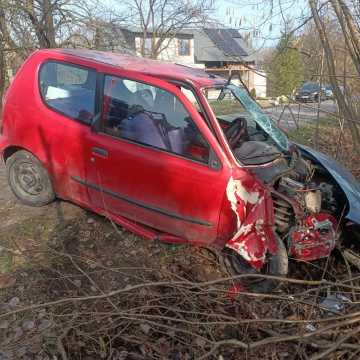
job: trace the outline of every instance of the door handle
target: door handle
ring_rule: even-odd
[[[95,155],[99,155],[103,157],[108,157],[108,151],[105,149],[97,147],[93,147],[92,150],[92,154]]]

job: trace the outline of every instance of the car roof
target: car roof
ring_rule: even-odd
[[[52,49],[50,50],[42,50],[38,51],[48,55],[55,54],[69,55],[72,57],[76,57],[93,61],[94,62],[115,66],[127,70],[142,73],[149,76],[158,77],[168,80],[182,81],[193,83],[199,86],[208,86],[224,84],[226,83],[226,79],[208,73],[201,69],[194,68],[187,66],[162,61],[143,58],[126,54],[83,49]]]

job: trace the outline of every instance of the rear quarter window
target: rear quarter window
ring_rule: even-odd
[[[39,79],[39,85],[42,98],[48,107],[70,118],[78,120],[89,125],[95,114],[96,75],[96,70],[85,68],[70,64],[50,61],[43,64],[40,70]]]

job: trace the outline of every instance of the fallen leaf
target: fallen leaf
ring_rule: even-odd
[[[6,274],[0,274],[0,289],[2,289],[14,286],[16,282],[16,278],[10,275]]]

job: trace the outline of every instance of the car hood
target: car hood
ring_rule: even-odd
[[[333,159],[317,151],[304,145],[296,144],[301,150],[305,157],[307,157],[323,166],[329,173],[337,183],[344,193],[347,199],[349,207],[347,214],[346,213],[345,218],[351,221],[360,225],[360,184],[350,172],[344,167],[339,163]]]

